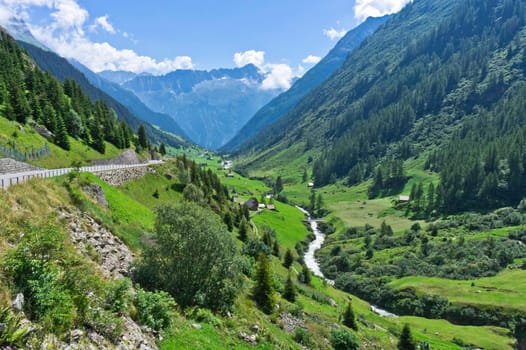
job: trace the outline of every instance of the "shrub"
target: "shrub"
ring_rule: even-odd
[[[158,331],[166,328],[170,325],[171,319],[175,310],[176,304],[175,300],[167,293],[162,291],[156,292],[148,292],[137,286],[134,302],[137,311],[136,320],[140,323]]]
[[[331,332],[331,343],[334,349],[335,350],[355,350],[359,348],[359,344],[358,340],[355,335],[349,332],[342,329],[338,329]]]

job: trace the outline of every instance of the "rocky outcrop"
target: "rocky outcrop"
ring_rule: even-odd
[[[117,278],[129,276],[130,271],[130,267],[134,260],[135,256],[131,250],[124,244],[122,240],[115,236],[107,229],[98,223],[88,215],[76,209],[66,208],[62,208],[59,213],[60,217],[67,221],[67,228],[71,236],[71,240],[84,257],[96,263],[100,268],[103,274],[109,278]]]
[[[105,195],[101,186],[95,183],[90,184],[83,187],[84,192],[90,196],[92,198],[100,205],[106,208],[108,208],[109,205],[106,199]]]
[[[64,341],[59,340],[55,335],[48,335],[42,344],[41,349],[79,350],[111,350],[115,349],[120,350],[157,350],[158,348],[155,342],[155,338],[149,332],[145,331],[136,323],[131,318],[122,316],[123,326],[123,332],[116,345],[96,332],[77,329],[70,331]]]
[[[146,167],[141,167],[121,169],[101,172],[96,174],[98,177],[107,183],[113,186],[119,186],[126,182],[139,179],[146,175],[147,172],[156,172],[152,167],[148,167],[144,166]]]
[[[26,163],[20,162],[10,158],[2,158],[4,159],[0,159],[0,175],[3,174],[9,174],[25,172],[31,171],[44,170],[41,168],[39,168]]]
[[[297,318],[293,316],[289,313],[281,313],[278,319],[278,323],[282,325],[283,329],[288,333],[293,333],[295,332],[297,328],[305,328],[305,324],[304,321]]]
[[[127,150],[115,158],[107,160],[98,160],[92,161],[92,165],[128,165],[141,163],[137,156],[136,152],[133,150]]]

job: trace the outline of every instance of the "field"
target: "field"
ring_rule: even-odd
[[[459,281],[436,278],[416,277],[408,277],[396,280],[390,283],[390,286],[396,289],[401,289],[410,287],[415,288],[417,292],[443,296],[447,298],[454,303],[461,303],[477,305],[498,306],[512,310],[518,310],[526,312],[526,305],[525,301],[526,289],[526,270],[506,270],[494,277],[478,279],[471,281]]]

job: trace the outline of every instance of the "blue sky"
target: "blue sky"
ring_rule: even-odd
[[[124,70],[162,74],[178,69],[208,69],[239,66],[248,63],[254,63],[267,73],[276,75],[276,84],[286,88],[287,82],[302,74],[328,52],[345,32],[354,27],[370,15],[380,15],[397,11],[410,0],[155,0],[143,1],[121,0],[0,0],[0,24],[4,24],[13,16],[24,19],[37,39],[64,57],[76,59],[95,71],[108,70]]]

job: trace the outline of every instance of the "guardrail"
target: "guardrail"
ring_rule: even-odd
[[[74,168],[62,168],[60,169],[49,169],[24,172],[0,175],[0,190],[4,190],[10,187],[10,186],[20,184],[35,178],[48,178],[55,177],[67,174],[76,169]],[[147,163],[143,163],[123,165],[106,165],[82,167],[80,169],[81,172],[92,172],[92,173],[123,169],[141,167],[163,163],[162,159],[161,161],[150,161]]]

